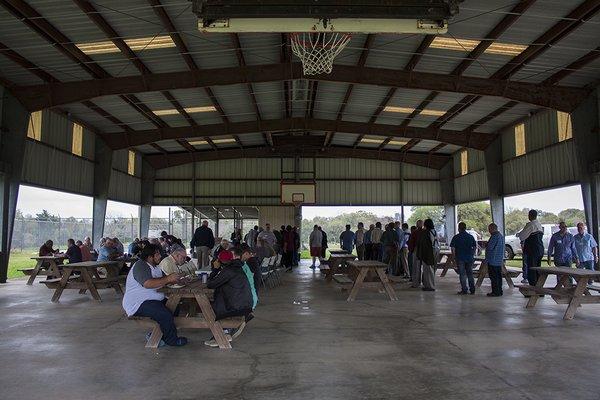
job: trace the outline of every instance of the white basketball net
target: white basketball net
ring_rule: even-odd
[[[292,51],[302,61],[303,71],[304,75],[314,75],[326,73],[328,74],[332,72],[333,62],[336,56],[344,49],[351,39],[351,35],[347,33],[328,32],[322,33],[300,32],[302,33],[292,33],[290,38]]]

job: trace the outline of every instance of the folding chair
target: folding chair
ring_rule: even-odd
[[[261,279],[261,283],[264,288],[267,288],[267,283],[269,274],[269,270],[270,258],[266,257],[262,260],[260,267]]]

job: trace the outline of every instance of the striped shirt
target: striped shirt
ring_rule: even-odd
[[[487,244],[485,254],[485,259],[488,264],[494,266],[500,266],[503,264],[505,251],[505,240],[503,235],[498,232],[494,232],[491,236]]]

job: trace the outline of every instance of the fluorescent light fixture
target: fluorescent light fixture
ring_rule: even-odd
[[[163,48],[175,47],[175,44],[169,35],[165,35],[163,36],[149,37],[126,39],[124,39],[125,43],[134,51],[149,50]],[[79,49],[86,54],[98,54],[119,53],[120,51],[116,45],[111,41],[101,41],[97,42],[88,42],[75,44]]]
[[[197,107],[185,107],[184,110],[189,114],[196,113],[209,112],[216,111],[216,108],[213,106],[199,106]],[[170,115],[175,115],[180,113],[177,109],[164,109],[162,110],[155,110],[153,111],[155,115],[159,116]]]
[[[407,141],[402,141],[392,140],[388,142],[388,145],[397,146],[403,146],[407,144],[409,142]]]
[[[363,137],[360,142],[363,143],[379,144],[384,143],[382,142],[386,139],[369,138]]]
[[[481,41],[468,39],[454,38],[450,38],[437,36],[430,45],[431,48],[468,52],[472,51]],[[515,56],[519,54],[525,50],[528,46],[515,44],[497,42],[493,42],[485,51],[485,53]]]
[[[233,138],[224,138],[220,139],[212,139],[213,143],[217,144],[230,143],[235,142],[235,139]]]
[[[410,114],[416,110],[413,108],[404,107],[386,106],[384,109],[385,112],[390,112]],[[424,109],[419,112],[419,114],[423,115],[434,116],[440,116],[445,115],[445,111],[429,109]]]
[[[192,145],[207,145],[208,143],[208,141],[204,140],[200,140],[196,141],[190,141],[189,144]]]

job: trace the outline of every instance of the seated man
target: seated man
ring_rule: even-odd
[[[80,248],[82,257],[82,261],[92,261],[92,255],[90,252],[89,247],[85,245],[82,241],[78,240],[77,242],[76,240],[76,245]]]
[[[135,238],[134,241],[129,244],[128,249],[128,254],[131,256],[135,256],[140,250],[139,244],[140,240],[139,238]]]
[[[171,254],[163,259],[162,260],[159,265],[165,274],[180,273],[187,275],[194,274],[197,269],[195,265],[191,262],[187,262],[186,259],[187,256],[184,248],[175,244],[171,249]]]
[[[118,251],[112,239],[110,238],[106,238],[104,245],[100,247],[98,256],[97,261],[112,261],[116,260],[120,256]]]
[[[82,253],[80,248],[76,245],[74,240],[72,239],[68,239],[67,244],[68,248],[66,252],[65,251],[65,255],[68,259],[70,264],[75,263],[82,262]]]
[[[233,256],[232,260],[226,263],[218,263],[219,268],[214,268],[208,279],[207,286],[210,289],[214,289],[214,300],[212,305],[217,320],[235,316],[245,316],[248,322],[252,317],[253,297],[248,279],[243,269],[243,264],[240,258],[242,251],[238,248],[234,248],[231,252]],[[211,347],[217,347],[218,345],[214,339],[205,342],[205,344]],[[245,321],[237,332],[233,335],[232,339],[238,335],[245,325]]]
[[[123,256],[124,254],[124,246],[117,237],[112,238],[113,244],[119,254],[119,256]]]
[[[59,249],[54,250],[53,247],[53,242],[52,240],[48,240],[40,247],[39,252],[39,256],[52,256],[58,253],[59,253]]]
[[[184,346],[188,340],[184,337],[178,337],[173,314],[165,305],[166,301],[164,294],[156,290],[165,285],[178,282],[182,275],[176,274],[165,275],[158,265],[160,258],[160,253],[155,245],[150,244],[143,249],[138,260],[128,273],[126,281],[126,289],[122,304],[124,309],[128,316],[136,316],[149,317],[158,323],[163,334],[162,339],[169,346]]]
[[[253,299],[253,304],[252,308],[253,310],[257,307],[258,299],[256,287],[258,287],[258,282],[260,282],[260,271],[258,263],[254,256],[252,251],[249,246],[244,243],[240,246],[241,254],[241,258],[240,258],[243,263],[242,268],[247,277],[250,287]]]

